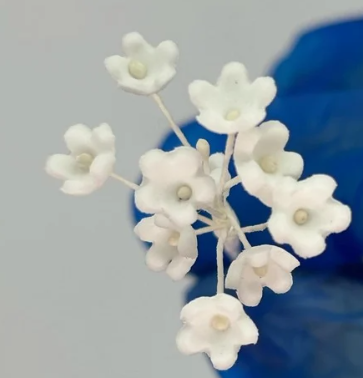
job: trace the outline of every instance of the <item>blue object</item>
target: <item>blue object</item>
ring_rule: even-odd
[[[363,42],[363,18],[313,29],[301,35],[287,56],[277,64],[271,74],[275,78],[278,89],[278,96],[268,109],[267,120],[279,120],[290,129],[290,140],[286,149],[302,154],[305,162],[303,178],[316,173],[325,173],[334,177],[339,184],[334,197],[350,206],[353,212],[353,223],[346,232],[328,237],[328,249],[319,257],[303,261],[294,275],[294,285],[289,293],[280,296],[267,291],[260,305],[246,310],[260,329],[260,338],[257,345],[242,348],[237,364],[227,372],[218,372],[222,378],[363,378]],[[199,257],[191,272],[199,277],[197,282],[187,295],[188,301],[203,295],[214,295],[216,284],[215,239],[212,233],[199,237]],[[243,226],[265,222],[271,212],[257,200],[246,194],[239,185],[232,189],[229,199]],[[193,121],[182,128],[187,138],[194,146],[199,138],[206,138],[210,143],[212,152],[224,151],[225,137],[209,132]],[[273,242],[267,231],[253,234],[249,239],[253,245]],[[160,146],[169,151],[180,144],[174,134],[169,134]],[[137,220],[144,216],[135,210]]]

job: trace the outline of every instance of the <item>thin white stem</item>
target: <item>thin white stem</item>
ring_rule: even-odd
[[[254,232],[263,231],[267,228],[267,223],[261,223],[263,224],[259,224],[251,226],[243,227],[242,230],[245,233],[250,233]]]
[[[235,216],[232,212],[227,206],[226,208],[226,212],[229,219],[231,223],[231,225],[235,230],[244,248],[244,249],[251,248],[251,246],[245,234],[242,230],[238,221]]]
[[[221,175],[218,187],[217,194],[219,197],[223,192],[223,191],[225,184],[226,179],[229,165],[233,152],[234,145],[236,136],[236,134],[231,134],[229,135],[228,135],[225,149],[224,158]]]
[[[121,176],[114,173],[110,173],[112,174],[110,176],[117,180],[121,182],[128,187],[133,190],[137,190],[139,187],[140,186],[126,179]]]
[[[241,182],[239,176],[235,176],[235,177],[226,182],[225,186],[224,187],[224,191],[226,191],[237,185]]]
[[[184,146],[190,146],[190,144],[183,133],[180,128],[175,122],[167,108],[159,95],[155,93],[155,94],[151,95],[152,98],[156,103],[159,107],[162,112],[167,119],[172,129],[181,142]]]
[[[226,217],[224,213],[217,209],[212,207],[206,207],[205,210],[206,211],[211,215],[214,217],[219,219],[220,220],[224,218],[226,219]]]
[[[224,293],[224,278],[225,280],[224,273],[224,265],[223,258],[224,244],[226,237],[226,232],[222,232],[222,234],[218,239],[216,251],[217,257],[217,294],[222,293]]]
[[[196,230],[195,234],[198,235],[200,235],[211,232],[225,228],[226,227],[221,225],[219,226],[210,226],[201,228]]]
[[[213,222],[213,220],[209,218],[202,215],[198,215],[198,220],[210,226],[215,226],[215,222]]]

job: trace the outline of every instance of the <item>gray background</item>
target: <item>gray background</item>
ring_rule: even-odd
[[[0,93],[1,154],[0,269],[0,376],[4,378],[86,378],[145,377],[208,377],[214,375],[202,356],[184,357],[177,352],[174,339],[180,325],[178,317],[186,282],[174,284],[161,274],[148,272],[145,266],[143,249],[133,235],[130,213],[130,192],[119,183],[110,180],[103,190],[87,198],[70,198],[59,192],[60,182],[47,177],[43,170],[45,158],[52,153],[65,151],[62,137],[68,126],[80,122],[95,126],[104,121],[110,123],[117,136],[118,160],[116,172],[136,180],[138,156],[157,144],[168,126],[152,101],[118,91],[103,67],[104,57],[120,52],[121,36],[126,32],[138,30],[154,43],[168,38],[177,41],[181,51],[178,76],[162,94],[178,122],[187,119],[195,112],[187,97],[187,84],[195,78],[215,79],[222,65],[231,60],[241,60],[249,67],[252,76],[263,73],[289,44],[294,33],[309,24],[363,13],[362,0],[137,0],[0,0],[0,44],[1,48]]]

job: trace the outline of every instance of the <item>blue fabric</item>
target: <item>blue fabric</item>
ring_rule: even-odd
[[[304,177],[317,173],[325,173],[334,177],[338,182],[336,198],[349,205],[353,211],[352,225],[346,232],[328,237],[328,249],[320,257],[301,261],[301,266],[294,276],[295,284],[290,292],[280,296],[267,292],[260,306],[247,310],[260,329],[260,339],[257,345],[243,348],[237,364],[227,372],[218,372],[222,378],[361,378],[363,374],[363,45],[363,19],[325,26],[302,34],[286,57],[276,64],[272,74],[278,85],[278,96],[268,109],[267,119],[279,120],[288,126],[291,133],[288,149],[301,153],[305,162]],[[192,271],[199,279],[187,295],[188,301],[199,296],[215,294],[215,249],[216,241],[212,234],[199,237],[199,257]],[[247,195],[240,186],[232,189],[229,199],[243,226],[264,222],[271,212],[257,200]],[[210,141],[212,152],[223,151],[226,137],[210,133],[193,121],[182,128],[193,146],[200,137]],[[250,239],[252,245],[273,242],[267,232],[253,234]],[[179,144],[174,134],[168,134],[160,147],[169,151]],[[142,215],[135,210],[137,221]]]

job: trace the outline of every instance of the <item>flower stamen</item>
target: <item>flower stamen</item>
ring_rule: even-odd
[[[147,75],[147,69],[146,65],[141,62],[137,60],[132,60],[129,62],[128,69],[129,72],[132,77],[138,80],[140,80],[144,79]]]
[[[252,268],[255,274],[261,278],[265,276],[266,275],[268,270],[268,266],[266,265],[265,265],[261,267],[254,267]]]
[[[230,321],[228,317],[224,315],[216,314],[218,315],[214,315],[211,320],[211,326],[214,330],[222,332],[227,330],[230,326]]]
[[[293,218],[294,222],[298,225],[302,225],[306,224],[309,219],[309,213],[304,209],[298,209],[294,214]]]
[[[188,201],[192,196],[192,190],[188,185],[184,185],[180,187],[179,187],[177,191],[177,196],[180,201]]]
[[[278,169],[278,165],[275,157],[271,155],[267,155],[260,159],[259,164],[261,168],[265,173],[272,174],[276,173],[277,169]]]
[[[225,119],[228,121],[234,121],[240,117],[240,115],[241,115],[239,110],[235,109],[228,111],[225,116]]]
[[[76,157],[76,161],[80,169],[89,170],[90,167],[94,159],[94,157],[90,154],[86,153],[82,153]]]
[[[171,246],[176,247],[178,244],[180,237],[180,233],[179,233],[175,231],[176,232],[173,232],[170,236],[168,240],[168,244]]]

